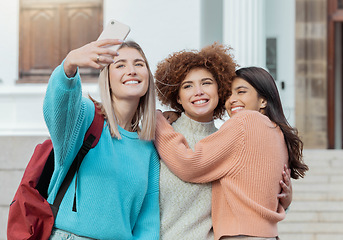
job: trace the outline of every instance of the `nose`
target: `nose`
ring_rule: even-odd
[[[237,102],[237,101],[233,94],[231,94],[227,100],[230,104],[232,104],[236,102]]]
[[[135,76],[137,74],[136,69],[134,65],[130,65],[128,68],[128,70],[127,74],[130,76]]]
[[[195,89],[195,96],[200,96],[204,94],[204,92],[201,86],[197,86]]]

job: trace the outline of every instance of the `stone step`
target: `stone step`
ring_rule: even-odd
[[[312,184],[320,183],[324,184],[343,183],[343,175],[315,175],[311,173],[312,174],[308,173],[310,174],[306,175],[304,179],[292,179],[292,181],[293,185]]]
[[[343,234],[343,231],[342,222],[330,222],[326,223],[310,222],[301,222],[303,223],[295,222],[281,222],[278,227],[280,236],[282,236],[282,233],[293,234],[291,233],[296,233],[300,235],[305,234],[321,233],[322,234]],[[294,240],[298,240],[298,238],[294,238]]]
[[[343,212],[343,205],[341,201],[294,201],[291,203],[290,210],[293,212],[311,212],[309,211],[318,212]],[[343,229],[343,224],[342,227]]]
[[[324,192],[322,193],[331,192],[343,192],[343,190],[342,183],[305,183],[301,184],[292,184],[293,192]]]
[[[295,234],[289,233],[284,233],[280,234],[280,240],[342,240],[343,238],[343,234],[331,233],[333,234],[327,233],[293,233]]]
[[[306,174],[304,179],[306,179],[306,176],[324,176],[328,175],[337,176],[341,176],[343,173],[343,166],[316,166],[314,167],[313,165],[309,164],[309,171],[304,174]],[[343,160],[339,160],[342,161],[343,163]]]
[[[336,223],[334,222],[339,222],[343,223],[343,212],[341,211],[334,212],[332,211],[320,211],[320,210],[315,212],[313,211],[304,211],[300,212],[292,209],[292,207],[290,207],[290,209],[287,214],[285,220],[282,221],[282,223],[290,223],[288,222],[294,223],[313,222],[331,222]]]
[[[303,151],[303,155],[306,162],[309,158],[310,159],[321,161],[324,159],[326,160],[339,159],[343,160],[343,150],[335,150],[317,149],[306,149]]]
[[[297,192],[293,191],[293,202],[298,201],[343,201],[343,193],[342,191],[338,192],[330,191],[332,192]]]

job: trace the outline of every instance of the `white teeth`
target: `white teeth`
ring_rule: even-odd
[[[127,85],[125,84],[137,84],[140,82],[133,80],[129,80],[131,81],[127,81],[123,84]]]
[[[233,107],[235,108],[231,108],[231,112],[232,112],[243,109],[245,108],[241,107]]]
[[[207,102],[207,100],[197,100],[199,101],[195,101],[194,104],[197,105],[202,104]]]

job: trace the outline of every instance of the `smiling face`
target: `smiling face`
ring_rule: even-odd
[[[203,122],[210,122],[213,118],[214,109],[217,107],[219,99],[218,94],[218,86],[216,81],[213,76],[208,70],[201,68],[195,68],[197,69],[192,69],[181,83],[178,94],[178,103],[182,105],[184,111],[187,116],[196,121]]]
[[[259,95],[253,86],[243,79],[238,77],[233,80],[231,87],[232,94],[226,102],[225,107],[230,117],[232,117],[236,113],[243,110],[254,110],[263,113],[264,109],[267,105],[267,101],[263,98],[259,96]]]
[[[149,72],[146,63],[140,53],[134,48],[125,47],[118,50],[119,56],[114,57],[114,63],[110,65],[109,71],[110,85],[112,92],[112,97],[114,101],[123,99],[127,99],[131,100],[135,99],[139,100],[143,96],[146,94],[149,84]]]

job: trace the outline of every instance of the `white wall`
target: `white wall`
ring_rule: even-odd
[[[276,80],[279,90],[286,117],[292,126],[295,122],[295,92],[294,88],[295,68],[294,64],[295,54],[295,0],[258,0],[242,0],[238,1],[232,0],[224,0],[224,26],[223,30],[224,34],[224,43],[233,47],[236,60],[241,67],[254,66],[266,67],[266,39],[270,37],[277,37],[277,75]],[[281,88],[281,81],[285,82],[285,89]]]
[[[223,25],[222,34],[223,42],[232,46],[235,50],[236,59],[241,66],[257,65],[265,66],[265,36],[277,36],[279,41],[278,58],[280,79],[287,82],[286,86],[287,92],[281,94],[285,109],[290,110],[290,118],[292,124],[294,109],[294,0],[285,1],[281,0],[223,0]],[[132,31],[127,38],[137,41],[142,47],[146,54],[153,72],[156,68],[156,64],[173,52],[185,49],[198,49],[203,42],[201,29],[206,25],[201,18],[203,0],[149,0],[145,1],[139,0],[104,0],[104,24],[113,18],[130,25]],[[41,106],[45,92],[46,84],[15,84],[18,73],[18,67],[19,35],[18,31],[19,17],[19,0],[9,1],[0,0],[0,27],[5,37],[1,37],[0,53],[0,135],[46,135],[47,133],[42,114]],[[84,84],[83,88],[85,95],[89,92],[96,97],[97,89],[96,84]],[[164,108],[158,104],[158,108]]]
[[[173,52],[185,49],[197,49],[200,45],[200,0],[150,0],[146,1],[138,0],[104,0],[104,21],[107,22],[112,18],[127,24],[131,27],[131,31],[127,39],[132,39],[139,43],[145,52],[149,61],[152,70],[154,73],[156,64]]]
[[[104,21],[107,22],[111,19],[115,19],[129,25],[131,29],[128,39],[134,40],[141,45],[148,59],[152,71],[155,72],[157,63],[165,58],[171,53],[185,49],[198,49],[200,46],[200,24],[201,0],[172,0],[151,0],[147,1],[135,0],[126,1],[118,0],[104,0]],[[157,100],[157,108],[165,110],[168,108],[163,106]]]
[[[0,0],[0,25],[1,33],[0,56],[0,89],[5,85],[14,85],[18,75],[18,68],[19,36],[19,30],[18,32],[19,24],[19,0],[14,0],[10,1]]]
[[[290,124],[294,126],[295,122],[295,50],[295,0],[266,0],[266,37],[277,37],[277,77],[276,82],[278,86],[285,114]],[[285,88],[281,89],[281,81],[285,82]]]
[[[234,55],[237,62],[241,67],[256,66],[264,67],[265,65],[265,0],[242,0],[238,1],[234,0],[224,0],[224,5],[223,9],[224,13],[224,18],[223,33],[224,43],[231,46],[234,51]]]

